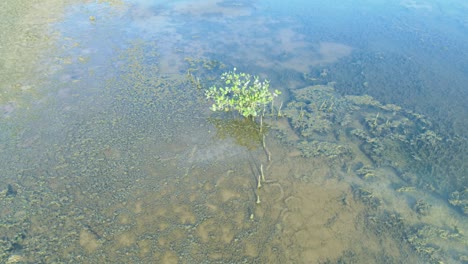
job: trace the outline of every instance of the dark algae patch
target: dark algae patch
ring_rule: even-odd
[[[438,207],[451,203],[461,215],[466,214],[466,203],[463,192],[458,191],[459,186],[463,186],[464,177],[463,168],[467,165],[462,162],[465,152],[450,150],[450,161],[440,152],[446,152],[449,146],[466,144],[462,139],[434,132],[431,121],[427,117],[392,104],[383,104],[368,95],[358,96],[342,96],[336,92],[332,84],[310,86],[292,91],[292,98],[283,111],[297,137],[286,135],[292,131],[279,129],[279,134],[284,143],[301,151],[301,156],[308,158],[314,157],[323,159],[336,167],[341,167],[345,177],[358,177],[360,180],[344,179],[353,182],[354,197],[370,207],[370,212],[366,213],[363,220],[369,223],[379,233],[394,232],[396,238],[406,242],[414,249],[432,261],[439,261],[456,252],[456,258],[464,258],[463,247],[453,246],[462,241],[464,236],[456,224],[451,226],[439,225],[424,221],[417,224],[411,218],[431,218],[440,213],[439,208],[436,213],[432,207],[436,203]],[[388,200],[408,199],[408,211],[390,210],[389,205],[395,203]],[[391,198],[386,196],[386,192],[376,191],[381,181],[395,197]],[[424,192],[430,193],[420,198],[416,195]],[[448,179],[457,179],[454,183]],[[447,177],[446,172],[452,173]]]

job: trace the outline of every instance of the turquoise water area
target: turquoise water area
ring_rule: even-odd
[[[0,6],[0,77],[0,263],[452,263],[467,263],[468,202],[467,153],[468,50],[468,5],[462,1],[373,1],[355,0],[342,3],[297,0],[285,1],[202,0],[156,1],[141,0],[4,1]],[[212,85],[221,85],[220,74],[234,69],[270,80],[270,89],[282,91],[264,110],[263,118],[245,118],[234,112],[213,112],[205,94]]]

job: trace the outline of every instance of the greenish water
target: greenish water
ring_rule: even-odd
[[[463,263],[468,261],[467,242],[468,184],[467,177],[467,112],[468,54],[464,47],[468,34],[467,5],[459,1],[403,1],[396,3],[354,1],[338,5],[314,1],[187,1],[45,1],[5,1],[0,4],[1,23],[0,172],[0,263],[440,263]],[[271,88],[283,93],[267,111],[262,123],[231,113],[211,112],[204,90],[218,82],[220,74],[233,68],[269,79]]]

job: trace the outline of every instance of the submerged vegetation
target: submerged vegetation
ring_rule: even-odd
[[[426,224],[413,225],[410,217],[425,218],[433,217],[434,205],[439,197],[449,197],[447,201],[438,201],[456,206],[463,215],[467,213],[466,189],[459,189],[464,180],[463,168],[467,166],[463,162],[463,154],[455,145],[463,146],[464,142],[459,138],[444,134],[435,128],[427,117],[392,104],[383,104],[370,96],[343,96],[337,93],[332,84],[310,86],[292,91],[293,96],[284,111],[292,130],[278,128],[280,139],[299,150],[304,158],[314,157],[325,160],[337,168],[337,172],[357,176],[348,180],[355,182],[355,198],[367,205],[374,215],[365,220],[376,224],[389,221],[388,215],[405,215],[397,218],[399,223],[388,226],[392,230],[385,230],[379,225],[375,225],[379,233],[390,232],[398,235],[398,239],[405,241],[418,253],[431,261],[441,261],[449,256],[447,244],[451,244],[455,257],[462,260],[465,256],[460,248],[455,246],[463,236],[462,232],[452,231],[452,235],[435,236],[426,232],[421,233],[420,230],[449,230],[455,227],[446,225],[434,226]],[[372,182],[382,182],[391,181],[394,186],[394,195],[410,199],[406,212],[397,209],[389,214],[385,213],[388,209],[387,199],[399,199],[394,197],[386,197],[370,188]],[[436,193],[438,198],[427,199],[428,194]],[[375,217],[386,219],[377,222]],[[295,137],[288,135],[293,132]]]
[[[398,174],[405,182],[444,196],[456,191],[463,192],[456,186],[463,186],[463,168],[467,167],[463,162],[463,153],[456,145],[464,146],[462,139],[437,132],[432,123],[427,117],[392,104],[383,104],[368,95],[358,96],[343,96],[338,94],[331,85],[315,85],[293,91],[293,100],[288,103],[284,112],[300,140],[294,144],[301,150],[304,157],[325,157],[329,159],[335,159],[340,156],[342,160],[350,161],[352,156],[363,157],[360,161],[365,165],[379,167],[388,166],[393,167]],[[458,206],[464,203],[459,201],[451,203]],[[451,176],[451,182],[446,178],[448,172]],[[452,153],[446,153],[449,146]],[[420,178],[416,175],[427,175]]]

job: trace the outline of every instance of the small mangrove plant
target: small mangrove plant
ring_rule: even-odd
[[[271,103],[273,107],[273,100],[281,93],[277,89],[273,92],[269,92],[269,80],[262,80],[257,76],[253,76],[247,73],[237,72],[235,67],[233,71],[225,72],[220,77],[222,85],[217,86],[215,85],[209,88],[206,92],[206,98],[214,102],[210,110],[217,111],[237,111],[240,115],[254,119],[258,116],[263,117],[267,105]]]

